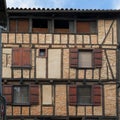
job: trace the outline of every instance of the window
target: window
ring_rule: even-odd
[[[77,90],[77,95],[78,97],[77,98],[78,104],[91,104],[91,86],[83,87],[79,87],[78,85]]]
[[[55,33],[68,33],[69,31],[69,21],[67,20],[55,20],[54,23],[54,27]]]
[[[50,85],[43,85],[42,88],[42,94],[43,98],[42,96],[42,101],[43,105],[51,105],[52,103],[52,86]]]
[[[29,21],[26,19],[10,19],[9,24],[9,31],[12,32],[29,32]],[[23,26],[24,26],[24,27],[23,28]]]
[[[76,23],[77,27],[76,25],[77,31],[77,33],[96,33],[97,31],[97,22],[95,21],[77,21],[77,25]]]
[[[72,105],[101,105],[101,87],[102,86],[98,85],[88,86],[90,85],[86,86],[72,85],[70,86],[69,87],[69,104]]]
[[[92,49],[89,50],[88,48],[87,50],[83,49],[80,50],[76,48],[72,48],[71,50],[70,48],[70,67],[73,68],[101,68],[102,66],[102,49],[97,48],[95,49],[90,50]]]
[[[91,68],[92,66],[92,51],[79,51],[78,55],[79,54],[78,58],[79,56],[78,60],[79,60],[78,64],[79,68]]]
[[[32,29],[33,27],[32,32],[36,32],[47,33],[48,31],[48,20],[44,19],[33,19],[32,22]]]
[[[12,67],[23,67],[30,68],[31,66],[31,52],[30,48],[13,48],[12,53]]]
[[[39,48],[39,57],[47,57],[47,49],[45,49],[41,48],[40,50]]]
[[[6,99],[6,103],[12,105],[12,104],[15,105],[38,105],[39,103],[39,86],[37,85],[21,86],[22,85],[17,86],[19,85],[16,86],[10,85],[4,85],[3,88],[3,95],[4,95]]]
[[[28,87],[24,86],[14,86],[13,89],[13,95],[14,93],[13,98],[13,104],[29,104],[29,94]]]

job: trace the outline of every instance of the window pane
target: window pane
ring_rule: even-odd
[[[82,88],[78,88],[78,94],[81,96],[90,96],[91,92],[91,91],[90,87],[86,88],[87,87],[80,87]],[[82,92],[81,93],[81,91],[82,91]]]
[[[82,104],[80,103],[84,104],[88,104],[91,103],[91,99],[88,95],[88,97],[79,97],[78,99],[78,103]]]
[[[28,91],[28,87],[22,86],[23,87],[15,86],[14,89],[14,100],[13,98],[14,102],[13,100],[14,104],[28,104],[29,102],[29,97],[28,99],[29,92]]]
[[[39,49],[39,56],[41,57],[45,57],[46,53],[46,49]]]
[[[80,51],[79,54],[79,67],[83,68],[81,67],[86,68],[92,67],[92,52],[90,51]]]
[[[90,104],[91,102],[91,87],[87,86],[88,87],[80,87],[80,85],[77,89],[77,94],[78,98],[77,96],[78,104]]]

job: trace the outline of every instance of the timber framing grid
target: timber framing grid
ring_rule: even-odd
[[[3,95],[5,96],[7,103],[6,111],[8,120],[56,120],[60,119],[61,120],[119,120],[120,112],[120,81],[119,83],[120,75],[120,50],[120,17],[120,10],[87,10],[65,9],[30,9],[7,8],[8,21],[7,25],[9,31],[2,33],[2,64],[3,71],[2,75]]]

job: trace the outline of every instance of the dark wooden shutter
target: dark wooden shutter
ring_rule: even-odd
[[[30,104],[33,105],[38,105],[39,103],[39,86],[37,85],[31,85],[30,88]]]
[[[9,23],[9,32],[16,32],[16,20],[10,20]]]
[[[102,66],[102,49],[94,49],[93,53],[94,55],[94,62],[93,60],[94,64],[94,67],[97,68],[101,68]]]
[[[77,26],[76,26],[78,34],[79,33],[90,33],[90,22],[77,22]]]
[[[97,106],[101,105],[101,93],[102,95],[101,90],[101,86],[99,85],[93,85],[92,88],[92,99],[93,105],[99,105]]]
[[[76,48],[71,48],[70,51],[70,67],[73,68],[77,68],[78,66],[78,49]]]
[[[29,30],[29,21],[27,20],[18,20],[18,28],[17,32],[28,32]]]
[[[69,105],[76,105],[77,103],[77,88],[74,84],[73,86],[69,86]]]
[[[6,100],[6,104],[12,104],[12,86],[10,85],[4,85],[3,88],[3,96],[4,96]]]
[[[21,59],[22,55],[21,57],[22,53],[22,52],[20,48],[13,48],[12,53],[12,66],[15,67],[20,67],[21,65]]]
[[[22,66],[25,67],[31,67],[31,49],[29,48],[22,48]]]

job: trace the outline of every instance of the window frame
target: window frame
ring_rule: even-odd
[[[48,48],[39,48],[38,52],[38,56],[41,58],[46,58],[47,56],[47,52],[48,54],[47,49]],[[42,55],[40,54],[40,50],[44,50],[44,55]]]
[[[69,97],[69,105],[72,106],[83,106],[87,105],[90,106],[88,105],[93,106],[91,105],[96,106],[101,106],[102,104],[102,86],[101,85],[97,85],[97,84],[92,85],[88,84],[90,85],[83,85],[85,86],[81,85],[69,85],[69,95],[68,93]],[[77,90],[78,86],[82,86],[83,87],[87,86],[91,86],[91,104],[89,103],[90,104],[84,103],[80,103],[82,104],[78,103],[78,99],[77,96],[78,98]]]
[[[77,105],[92,105],[92,86],[91,85],[87,85],[83,86],[82,85],[78,85],[77,88]],[[88,103],[84,103],[78,102],[79,97],[82,97],[78,94],[78,90],[81,88],[85,88],[88,89],[86,88],[90,89],[90,97],[89,95],[90,99],[90,102]],[[86,97],[85,95],[84,97]]]
[[[29,88],[29,104],[17,104],[23,106],[21,105],[25,106],[34,105],[39,105],[40,100],[39,102],[40,90],[39,85],[33,84],[29,85],[25,85],[24,86],[28,86]],[[9,105],[14,105],[13,102],[13,86],[23,86],[23,85],[3,85],[3,94],[6,99],[6,104]]]
[[[28,85],[21,85],[23,86],[19,85],[15,85],[12,87],[13,95],[13,99],[12,104],[15,105],[30,105],[30,96],[29,89],[30,89]],[[15,97],[14,91],[14,87],[20,87],[20,89],[23,87],[27,88],[27,90],[28,96],[27,96],[29,101],[26,103],[21,103],[23,102],[18,103],[14,103],[14,95]]]
[[[92,66],[94,66],[93,53],[93,49],[79,49],[78,52],[78,68],[81,69],[90,69],[95,68]],[[80,52],[91,52],[91,58],[90,63],[91,61],[91,66],[88,66],[88,67],[84,65],[80,66],[80,55],[79,57]]]
[[[70,63],[69,61],[70,67],[70,68],[81,69],[89,69],[102,68],[102,56],[103,58],[102,53],[102,49],[101,48],[87,49],[82,49],[74,48],[70,48],[70,52],[69,50],[70,54],[69,57]],[[80,61],[78,57],[79,57],[79,51],[92,51],[92,66],[90,67],[79,67],[79,63]]]

